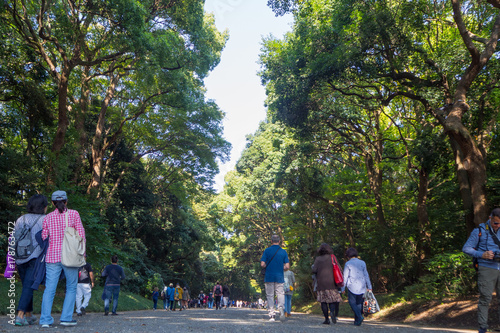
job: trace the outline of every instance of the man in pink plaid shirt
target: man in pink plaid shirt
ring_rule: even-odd
[[[65,191],[57,191],[52,194],[52,202],[57,209],[46,216],[43,222],[42,239],[49,239],[49,245],[46,256],[46,287],[43,295],[40,322],[41,328],[50,327],[55,323],[51,313],[54,297],[61,272],[63,269],[66,280],[66,292],[61,315],[60,322],[62,326],[74,326],[77,322],[72,317],[75,304],[77,284],[78,282],[78,267],[68,267],[61,264],[62,248],[65,226],[65,215],[68,214],[68,227],[74,227],[85,241],[85,233],[78,211],[67,209],[67,195]]]

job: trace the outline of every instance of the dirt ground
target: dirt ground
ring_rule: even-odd
[[[372,316],[373,319],[384,321],[399,322],[410,324],[427,325],[450,328],[460,328],[477,329],[477,307],[478,297],[470,297],[470,298],[459,300],[451,300],[435,301],[423,304],[414,303],[404,303],[395,305],[389,309],[385,309],[379,313]],[[498,303],[494,296],[490,306],[489,317],[489,322],[490,330],[500,331],[499,310]]]

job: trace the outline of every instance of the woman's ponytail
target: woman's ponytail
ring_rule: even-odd
[[[56,200],[58,201],[53,201],[53,203],[57,209],[58,209],[59,213],[63,213],[66,208],[66,205],[67,201],[65,200]]]

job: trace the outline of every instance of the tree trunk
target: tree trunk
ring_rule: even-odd
[[[92,143],[92,179],[87,189],[87,194],[94,193],[97,197],[102,181],[102,177],[104,162],[104,156],[107,146],[104,142],[106,114],[109,104],[114,95],[119,76],[117,75],[111,77],[110,84],[108,88],[106,96],[102,103]]]
[[[446,132],[453,144],[452,145],[456,157],[457,175],[461,173],[459,178],[462,195],[467,194],[467,189],[466,187],[469,183],[470,193],[470,199],[472,207],[473,218],[473,222],[467,221],[467,230],[470,232],[473,228],[486,221],[488,217],[488,211],[486,191],[486,157],[481,151],[466,127],[462,124],[460,115],[464,113],[463,109],[468,109],[468,105],[460,100],[454,104],[452,111],[446,120],[445,125]],[[468,200],[463,204],[469,204]],[[455,112],[456,108],[461,110]],[[467,177],[465,179],[465,172]]]
[[[426,171],[424,167],[419,170],[419,187],[418,196],[417,211],[419,230],[420,236],[417,245],[417,253],[418,257],[419,265],[421,265],[423,261],[431,255],[431,235],[428,230],[430,225],[427,208],[426,204],[427,204],[428,193],[429,177],[427,170]]]
[[[90,100],[90,89],[88,85],[88,74],[90,70],[90,66],[86,66],[83,74],[81,95],[79,104],[79,108],[76,113],[76,118],[75,127],[78,134],[79,138],[77,145],[76,150],[78,154],[76,164],[75,162],[74,179],[74,183],[80,183],[80,175],[83,168],[83,162],[85,159],[85,153],[87,145],[87,133],[85,129],[85,125],[86,115],[88,111]]]
[[[47,177],[47,185],[54,185],[57,178],[58,171],[56,165],[58,159],[65,142],[65,136],[69,125],[67,96],[68,94],[69,74],[72,70],[66,66],[65,67],[60,76],[60,80],[58,84],[58,123],[56,132],[53,143],[52,150],[54,157],[49,164],[49,171]]]

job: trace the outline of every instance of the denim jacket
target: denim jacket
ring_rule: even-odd
[[[468,239],[464,245],[462,251],[466,254],[474,258],[478,258],[478,265],[498,270],[500,270],[500,262],[489,259],[483,259],[482,256],[485,251],[493,251],[496,255],[500,256],[500,250],[499,246],[495,243],[491,234],[489,230],[494,232],[492,228],[489,220],[485,223],[480,224],[478,228],[475,228],[471,233]],[[495,234],[500,240],[500,227]],[[478,235],[481,230],[481,236]]]

